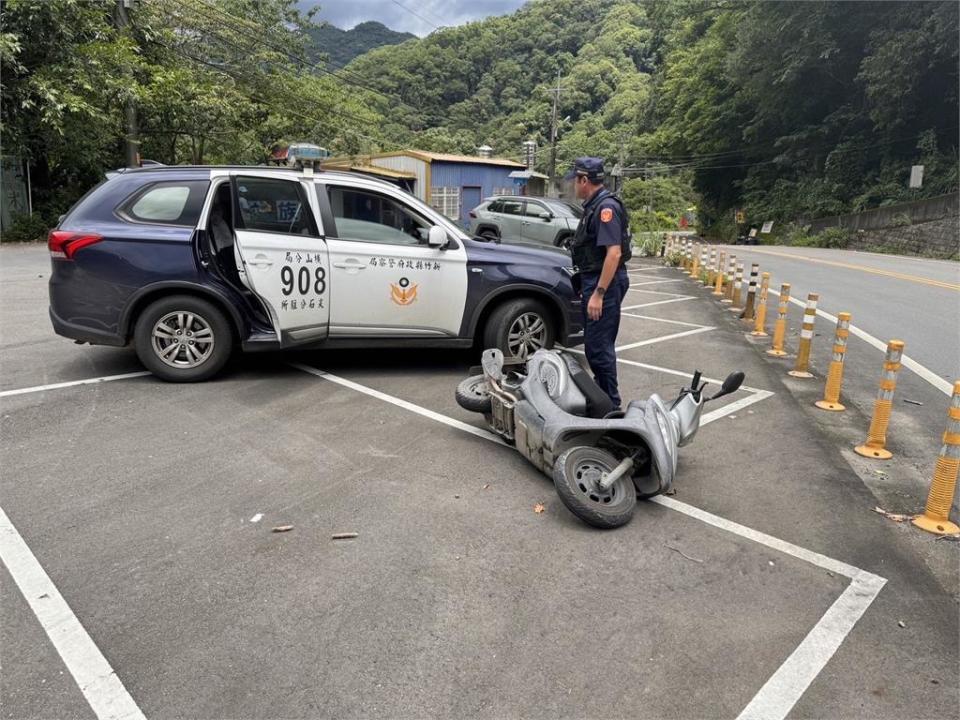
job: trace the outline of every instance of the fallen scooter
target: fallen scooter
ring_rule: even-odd
[[[738,390],[744,379],[742,371],[729,374],[719,391],[707,399],[699,370],[668,408],[656,393],[644,401],[630,401],[625,411],[613,410],[611,401],[576,358],[568,352],[540,349],[527,359],[506,361],[499,349],[487,349],[482,356],[482,373],[469,376],[457,386],[456,399],[462,408],[484,414],[490,428],[515,448],[543,473],[552,476],[557,492],[565,506],[588,525],[609,529],[626,524],[632,518],[637,498],[647,498],[670,491],[677,468],[678,448],[690,443],[698,431],[703,404]]]

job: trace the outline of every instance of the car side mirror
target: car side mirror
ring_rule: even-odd
[[[541,220],[542,219],[546,222],[551,222],[554,218],[554,217],[551,213],[547,213],[542,215],[541,216]]]
[[[431,226],[428,231],[427,243],[429,247],[440,248],[447,244],[448,240],[446,232],[439,226]]]
[[[738,371],[737,372],[731,373],[724,381],[719,391],[708,399],[713,400],[732,393],[739,389],[745,378],[744,372]]]

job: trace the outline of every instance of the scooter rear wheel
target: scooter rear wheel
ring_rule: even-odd
[[[631,476],[620,477],[608,490],[600,490],[596,485],[602,475],[612,472],[620,462],[611,453],[594,447],[578,446],[569,449],[562,453],[555,463],[553,471],[554,484],[561,500],[570,511],[586,523],[596,528],[615,528],[626,524],[631,520],[636,504],[636,492]]]
[[[467,378],[459,383],[455,391],[455,399],[461,407],[469,411],[481,413],[491,413],[492,404],[487,383],[484,374],[478,374]]]

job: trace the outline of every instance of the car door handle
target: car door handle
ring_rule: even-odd
[[[358,271],[366,268],[368,266],[355,259],[351,258],[346,261],[338,263],[333,263],[334,267],[347,270],[348,271]]]
[[[248,264],[257,267],[270,267],[273,263],[264,254],[259,254],[249,261],[248,260]]]

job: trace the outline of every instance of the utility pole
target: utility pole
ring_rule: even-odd
[[[125,110],[126,116],[126,127],[125,148],[126,166],[131,167],[139,167],[140,163],[139,148],[140,143],[139,138],[137,110],[132,93],[127,98]],[[133,6],[135,0],[117,0],[116,25],[117,29],[126,34],[130,34],[130,20],[126,10]]]
[[[553,105],[551,127],[551,149],[549,171],[550,187],[555,193],[557,189],[556,172],[557,138],[558,110],[558,104],[560,92],[560,86],[561,72],[558,68],[557,75],[557,84],[555,88],[551,90],[553,97]]]

